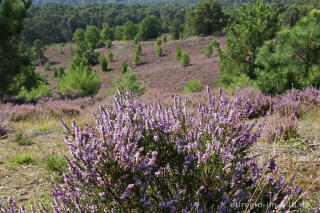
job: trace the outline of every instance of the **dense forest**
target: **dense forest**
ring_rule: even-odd
[[[226,3],[225,1],[221,3],[222,11],[213,7],[218,5],[209,6],[202,2],[196,10],[194,2],[184,1],[183,2],[152,4],[130,4],[108,3],[93,3],[71,4],[50,3],[39,6],[34,6],[30,9],[27,17],[25,20],[25,26],[23,36],[24,43],[31,45],[36,39],[40,39],[44,44],[70,42],[76,29],[80,28],[84,29],[88,25],[92,25],[102,29],[102,24],[107,23],[112,29],[115,40],[123,40],[121,33],[124,25],[128,22],[138,25],[142,20],[148,16],[156,16],[160,24],[159,33],[171,33],[176,38],[199,35],[207,35],[215,32],[222,31],[223,27],[229,22],[236,21],[238,10],[229,9],[231,4],[237,4],[241,5],[244,2],[234,2]],[[293,26],[301,17],[306,16],[312,8],[319,8],[319,3],[314,0],[292,2],[288,1],[280,2],[272,1],[273,8],[278,12],[278,17],[282,24]],[[210,24],[200,31],[197,29],[202,19],[211,20],[218,20],[220,26],[216,29],[210,29]],[[222,12],[218,15],[214,10]]]

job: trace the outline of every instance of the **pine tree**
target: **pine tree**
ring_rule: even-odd
[[[47,59],[44,54],[44,52],[46,49],[42,41],[38,39],[33,42],[33,49],[36,59],[39,59],[41,63],[42,66],[46,63]]]
[[[23,71],[23,66],[30,66],[30,60],[28,57],[24,57],[22,53],[18,47],[20,36],[23,29],[23,22],[27,15],[27,11],[31,5],[31,0],[0,0],[0,65],[0,97],[1,93],[5,93],[9,94],[11,92],[9,90],[10,84],[14,83],[15,76]],[[11,91],[13,93],[17,91]]]
[[[190,58],[188,52],[183,52],[181,55],[181,57],[180,62],[181,66],[186,67],[190,64]]]
[[[279,28],[277,14],[272,9],[270,5],[257,1],[254,5],[250,4],[246,4],[241,7],[239,17],[239,21],[233,22],[227,31],[226,42],[227,49],[225,51],[221,49],[218,42],[213,42],[217,50],[220,60],[219,64],[221,72],[218,78],[218,86],[225,87],[229,87],[237,83],[237,76],[245,75],[252,79],[256,79],[255,70],[258,66],[255,62],[259,48],[262,46],[265,41],[274,38],[275,34]]]
[[[257,77],[256,81],[258,86],[263,92],[272,94],[285,92],[289,90],[293,87],[299,89],[310,86],[320,87],[320,10],[313,10],[308,17],[306,17],[299,21],[296,26],[291,29],[285,29],[279,32],[274,40],[267,41],[260,49],[256,61],[259,66],[256,71]]]

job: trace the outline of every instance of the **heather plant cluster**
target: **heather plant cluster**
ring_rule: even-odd
[[[19,105],[12,103],[0,104],[0,119],[5,120],[15,121],[16,122],[26,120],[40,120],[50,118],[75,117],[79,115],[81,108],[84,108],[95,103],[95,101],[93,98],[85,97],[83,98],[79,98],[75,100],[65,100],[43,99],[39,99],[36,104],[23,104]]]
[[[263,132],[270,141],[296,137],[298,115],[314,106],[319,106],[320,91],[314,88],[308,88],[301,91],[293,90],[287,94],[271,97],[249,88],[238,92],[234,97],[224,96],[220,89],[218,94],[212,97],[209,88],[207,88],[207,103],[199,103],[196,108],[186,100],[174,96],[174,102],[164,105],[156,103],[145,104],[131,92],[119,92],[114,97],[113,107],[100,107],[94,117],[97,126],[86,125],[82,128],[75,122],[69,127],[62,121],[65,132],[65,141],[70,149],[70,156],[67,160],[69,171],[63,174],[63,181],[56,184],[52,194],[53,199],[52,212],[156,212],[265,212],[304,211],[303,204],[306,193],[293,185],[294,178],[285,178],[275,163],[276,156],[270,157],[260,168],[256,162],[259,154],[252,158],[251,149]],[[7,203],[0,204],[0,212],[29,212],[23,206],[20,210],[16,205],[14,198],[10,197]],[[44,104],[58,108],[58,101],[44,100],[36,105],[29,105],[33,116],[46,113],[39,111]],[[274,114],[276,119],[260,125],[250,119],[260,116]],[[79,100],[71,105],[89,104],[90,100]],[[13,106],[17,112],[28,105]],[[42,211],[47,212],[45,208],[41,207]],[[18,120],[23,118],[15,115]],[[34,209],[30,212],[40,212]],[[318,212],[317,208],[311,212]]]

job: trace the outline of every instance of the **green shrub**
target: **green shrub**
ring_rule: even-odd
[[[34,100],[39,98],[42,97],[48,97],[52,96],[52,93],[50,87],[45,84],[44,82],[40,82],[37,86],[38,87],[35,87],[30,90],[28,90],[24,87],[21,88],[18,94],[18,97],[23,98],[28,101]]]
[[[163,42],[167,42],[167,38],[166,35],[163,35]]]
[[[47,61],[44,66],[46,71],[49,71],[51,66],[51,65],[50,61]]]
[[[36,73],[33,67],[29,66],[23,66],[18,74],[14,77],[12,82],[9,87],[9,93],[15,95],[19,93],[22,87],[23,87],[28,90],[30,90],[39,84],[39,82],[43,81],[39,73]]]
[[[62,48],[60,47],[58,51],[60,54],[64,54],[64,52]]]
[[[163,51],[161,46],[158,46],[157,49],[157,55],[160,57],[164,56],[163,55]]]
[[[181,51],[179,47],[177,48],[176,48],[175,52],[174,57],[176,60],[180,60],[181,58]]]
[[[207,43],[205,47],[204,53],[207,58],[208,58],[212,55],[213,51],[212,48],[213,48],[212,44],[208,43]]]
[[[67,172],[68,168],[68,166],[67,161],[63,158],[59,156],[54,155],[50,155],[44,160],[46,170],[47,170],[52,173],[53,173],[54,178],[57,182],[59,184],[63,183],[63,173]]]
[[[127,89],[139,96],[143,95],[146,88],[142,87],[142,83],[139,80],[135,74],[130,71],[127,71],[124,75],[122,79],[120,81],[119,77],[115,77],[112,82],[116,85],[114,86],[116,87],[109,89],[106,90],[107,94],[117,93],[117,87],[122,93]]]
[[[105,43],[106,48],[111,48],[112,46],[112,41],[111,40],[107,40]]]
[[[257,77],[255,80],[260,90],[266,93],[271,94],[284,93],[294,88],[299,89],[311,86],[316,87],[320,87],[320,24],[320,14],[316,17],[310,13],[311,14],[301,20],[292,28],[288,29],[284,29],[277,33],[276,38],[268,41],[260,48],[255,62],[258,66],[255,71]]]
[[[108,69],[108,64],[106,58],[103,56],[101,56],[99,60],[101,69],[101,71],[106,72]]]
[[[136,51],[133,56],[133,62],[135,65],[139,65],[140,61],[140,56]]]
[[[64,76],[60,78],[58,83],[58,87],[62,94],[66,95],[70,95],[74,94],[74,91],[86,96],[91,95],[95,95],[98,91],[100,87],[101,83],[99,76],[88,67],[83,64],[80,64],[80,66],[72,67],[69,69],[65,76]]]
[[[162,44],[162,43],[161,39],[158,39],[157,42],[157,46],[161,46]]]
[[[130,70],[129,66],[128,66],[127,62],[123,62],[121,66],[120,72],[123,73],[125,73]]]
[[[142,52],[142,49],[141,44],[138,44],[137,43],[135,52],[140,55],[138,56],[141,56]]]
[[[181,55],[181,57],[180,62],[181,66],[186,67],[190,64],[190,60],[188,52],[183,52]]]
[[[108,53],[107,51],[107,60],[110,64],[111,63],[114,61],[113,54],[110,50]]]
[[[61,66],[57,67],[54,67],[53,69],[54,73],[53,71],[53,75],[56,79],[58,77],[59,78],[65,75],[65,68]]]
[[[184,93],[189,93],[200,92],[203,88],[201,84],[200,80],[191,80],[188,82],[187,83],[183,92]]]

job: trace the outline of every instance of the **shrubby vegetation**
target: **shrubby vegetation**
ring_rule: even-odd
[[[100,56],[99,63],[100,63],[101,71],[105,72],[108,71],[108,63],[105,57],[104,56]]]
[[[117,75],[113,80],[114,87],[110,89],[107,89],[107,94],[117,94],[118,90],[123,93],[124,91],[129,90],[133,92],[137,95],[140,96],[143,94],[144,94],[145,89],[146,88],[142,87],[142,84],[134,73],[130,70],[128,70],[123,76],[121,80]]]
[[[187,83],[184,90],[183,89],[183,93],[189,93],[200,92],[202,89],[203,88],[201,84],[200,80],[191,80],[188,82]]]
[[[73,66],[67,71],[66,75],[59,78],[58,87],[60,91],[63,95],[95,95],[98,91],[100,87],[101,81],[99,77],[96,73],[91,70],[91,68],[82,63],[80,65],[75,67]]]
[[[260,66],[256,69],[257,79],[256,81],[258,86],[263,92],[272,94],[285,92],[293,88],[291,87],[301,89],[310,86],[320,87],[320,10],[312,10],[309,15],[298,22],[296,26],[291,29],[285,29],[279,32],[274,40],[267,41],[261,48],[255,63]]]
[[[180,62],[181,66],[185,67],[189,66],[190,62],[190,58],[188,52],[182,52],[181,55]]]

